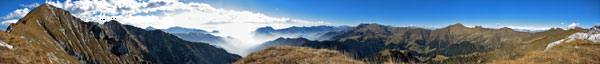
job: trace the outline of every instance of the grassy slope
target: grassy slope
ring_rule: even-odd
[[[274,47],[270,47],[260,51],[252,53],[246,57],[241,59],[234,63],[235,64],[300,64],[351,64],[365,64],[361,62],[350,58],[339,52],[325,49],[316,49],[305,47],[282,46],[276,46]]]
[[[0,64],[4,63],[11,64],[31,64],[48,63],[52,64],[53,63],[67,63],[78,64],[79,62],[78,60],[71,56],[63,52],[58,51],[54,50],[47,50],[46,46],[37,43],[33,43],[18,36],[12,35],[2,31],[0,31],[0,41],[1,41],[13,46],[14,49],[2,48],[0,48]]]
[[[600,50],[600,44],[596,44],[591,42],[592,41],[584,40],[576,40],[574,41],[565,43],[555,46],[549,50],[546,51],[542,50],[538,50],[530,51],[523,55],[523,57],[517,58],[513,60],[502,60],[490,62],[490,63],[497,64],[531,64],[535,63],[550,64],[599,64],[600,62]]]

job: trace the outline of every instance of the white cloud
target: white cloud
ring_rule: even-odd
[[[569,25],[568,28],[568,29],[572,29],[579,26],[581,24],[577,23],[573,23]]]
[[[14,11],[3,17],[0,18],[4,20],[19,18],[24,17],[30,10],[28,8],[24,8],[22,9],[18,9]]]
[[[13,20],[9,20],[3,21],[0,23],[1,25],[6,26],[10,25],[11,23],[15,23],[19,20],[14,19]],[[4,29],[6,28],[2,28],[0,29]]]
[[[39,3],[35,3],[33,4],[20,4],[21,7],[32,8],[36,7],[40,5]]]
[[[506,26],[509,28],[514,29],[527,30],[538,31],[543,30],[547,30],[553,28],[551,27],[534,27],[520,26]]]
[[[243,55],[247,54],[246,50],[265,41],[252,38],[251,32],[258,28],[258,27],[271,26],[277,29],[280,28],[284,28],[294,26],[304,26],[327,25],[334,25],[330,23],[321,21],[310,21],[280,17],[272,17],[259,13],[248,11],[230,10],[212,7],[211,5],[203,3],[184,2],[180,2],[176,0],[152,0],[146,1],[124,0],[91,1],[72,1],[68,0],[63,2],[51,1],[45,2],[60,8],[68,10],[75,16],[85,21],[98,22],[104,22],[107,20],[98,20],[101,19],[117,18],[121,23],[132,25],[139,27],[145,27],[152,26],[159,29],[177,26],[201,29],[212,31],[210,30],[217,30],[221,32],[214,35],[223,36],[230,36],[241,40],[241,42],[233,42],[231,47],[223,47],[231,52]]]
[[[5,30],[7,26],[8,27],[11,23],[14,23],[18,21],[18,19],[19,19],[25,16],[30,10],[28,8],[24,8],[22,9],[17,9],[14,11],[5,16],[1,17],[0,16],[0,21],[2,21],[0,25],[0,30]]]

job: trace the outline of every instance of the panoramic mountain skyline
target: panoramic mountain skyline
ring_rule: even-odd
[[[487,0],[483,1],[461,0],[404,0],[384,1],[334,0],[319,1],[313,0],[258,0],[254,1],[242,0],[101,0],[97,1],[79,0],[61,0],[57,1],[47,0],[45,1],[4,1],[0,3],[4,5],[0,11],[0,59],[0,63],[15,64],[86,64],[90,63],[99,64],[202,64],[308,64],[336,63],[349,64],[475,64],[492,63],[511,64],[554,63],[577,64],[599,64],[600,52],[600,1],[594,0]]]
[[[324,26],[354,26],[365,23],[375,23],[392,26],[401,27],[418,27],[433,30],[446,27],[453,24],[460,23],[467,27],[482,26],[486,28],[492,28],[499,29],[505,27],[511,28],[518,31],[531,32],[539,32],[556,27],[566,29],[577,27],[590,27],[594,25],[598,25],[600,20],[600,6],[592,6],[595,5],[600,5],[594,1],[581,0],[575,1],[531,1],[509,0],[471,1],[456,0],[452,1],[415,1],[411,0],[389,1],[284,1],[269,0],[253,1],[223,0],[107,0],[103,1],[73,0],[50,0],[46,1],[29,1],[3,2],[4,5],[0,11],[0,28],[5,28],[12,23],[16,22],[28,13],[32,9],[42,4],[49,4],[71,12],[73,16],[81,19],[85,22],[97,22],[102,23],[111,20],[116,20],[121,23],[134,26],[140,28],[145,28],[150,27],[158,29],[164,29],[176,27],[197,29],[207,31],[218,31],[219,33],[205,34],[215,36],[203,36],[199,35],[186,37],[231,37],[224,40],[229,44],[216,46],[227,46],[228,51],[236,51],[233,53],[245,55],[248,49],[279,37],[288,37],[291,35],[283,35],[264,37],[257,37],[256,30],[262,27],[270,27],[274,29],[283,29],[297,27]],[[321,36],[304,36],[305,38],[319,37]],[[311,33],[295,35],[311,35]]]

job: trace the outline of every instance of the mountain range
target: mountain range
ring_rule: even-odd
[[[184,40],[195,42],[202,42],[207,43],[213,45],[217,45],[226,43],[225,38],[218,36],[213,35],[210,33],[218,33],[218,31],[207,32],[207,31],[200,29],[187,28],[181,27],[175,26],[177,27],[172,27],[165,29],[157,29],[150,26],[151,27],[144,28],[147,30],[160,30],[169,33],[178,37]]]
[[[13,55],[3,55],[1,59],[13,60],[15,61],[6,61],[9,63],[92,63],[108,63],[112,64],[119,63],[156,63],[179,64],[183,63],[216,64],[231,63],[242,57],[226,52],[224,49],[218,48],[202,42],[192,42],[184,40],[165,32],[158,30],[147,30],[128,25],[123,25],[116,21],[112,20],[101,24],[93,22],[85,22],[73,16],[67,11],[55,7],[46,3],[34,9],[16,23],[11,24],[5,33],[0,33],[7,36],[2,39],[15,48],[7,52],[1,52],[4,54],[15,54]],[[5,38],[9,38],[7,41]]]
[[[542,50],[550,43],[564,38],[572,34],[579,32],[585,32],[589,29],[577,28],[566,30],[558,28],[553,28],[546,31],[533,33],[516,31],[509,28],[503,28],[497,29],[485,28],[478,26],[472,28],[466,27],[459,23],[435,30],[410,27],[395,27],[376,24],[362,24],[343,31],[332,31],[325,34],[319,38],[330,39],[323,41],[315,41],[302,38],[281,38],[261,44],[261,46],[277,46],[281,45],[310,47],[320,49],[330,49],[345,52],[355,59],[365,59],[362,61],[373,63],[382,63],[388,60],[372,60],[370,59],[384,58],[381,53],[388,53],[392,50],[399,50],[404,51],[394,53],[401,56],[392,55],[390,59],[394,57],[401,58],[396,61],[404,61],[398,63],[410,63],[414,62],[419,63],[483,63],[500,60],[514,59],[514,58],[522,56],[531,51]]]
[[[111,20],[103,23],[85,22],[71,15],[70,12],[47,4],[43,4],[32,10],[25,16],[8,27],[5,32],[0,32],[0,63],[17,64],[72,64],[149,64],[153,63],[160,64],[247,64],[317,64],[321,63],[334,64],[363,64],[406,63],[415,64],[422,63],[439,64],[443,63],[458,64],[500,63],[509,64],[534,63],[594,64],[598,64],[600,40],[600,25],[588,29],[579,27],[566,29],[557,28],[541,31],[524,32],[506,27],[497,29],[491,28],[485,28],[481,26],[467,27],[459,23],[436,29],[430,29],[415,27],[397,27],[373,23],[361,24],[354,26],[321,26],[295,27],[276,29],[269,26],[256,29],[252,37],[270,40],[248,50],[256,51],[245,57],[230,53],[226,50],[212,45],[227,43],[225,38],[213,35],[216,31],[209,32],[199,29],[176,27],[161,29],[150,27],[144,29],[120,23],[116,20]]]
[[[275,39],[280,37],[289,38],[296,38],[300,37],[305,38],[312,40],[321,40],[319,37],[324,34],[331,31],[338,31],[345,30],[351,27],[347,26],[326,26],[322,25],[320,26],[311,26],[307,27],[305,26],[301,27],[297,27],[295,26],[287,28],[281,29],[275,29],[271,27],[268,26],[266,27],[257,28],[253,33],[255,38],[264,38],[268,40],[270,40]]]

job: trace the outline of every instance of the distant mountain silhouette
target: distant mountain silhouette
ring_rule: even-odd
[[[188,33],[192,32],[199,33],[209,33],[207,31],[199,29],[187,28],[176,26],[175,27],[171,27],[166,29],[159,29],[165,32],[172,33]],[[150,29],[153,27],[149,27]]]
[[[215,36],[211,34],[205,33],[192,32],[188,33],[170,33],[184,40],[186,40],[194,42],[203,42],[208,43],[212,45],[221,44],[226,43],[225,38],[219,36]]]
[[[150,26],[145,29],[147,30],[160,30],[174,35],[184,40],[195,42],[201,42],[208,43],[212,45],[216,45],[226,43],[225,38],[218,36],[213,35],[210,33],[218,33],[218,31],[207,32],[207,31],[199,29],[189,28],[177,27],[172,27],[165,29],[157,29],[151,26]]]
[[[297,27],[295,26],[287,28],[279,29],[275,29],[269,26],[265,27],[258,28],[254,33],[254,37],[259,38],[275,39],[280,37],[291,38],[296,38],[301,37],[306,38],[312,40],[327,40],[325,39],[319,39],[320,36],[328,32],[332,31],[336,31],[345,30],[351,27],[347,26],[327,26],[321,25],[323,26],[319,26],[301,27]]]

